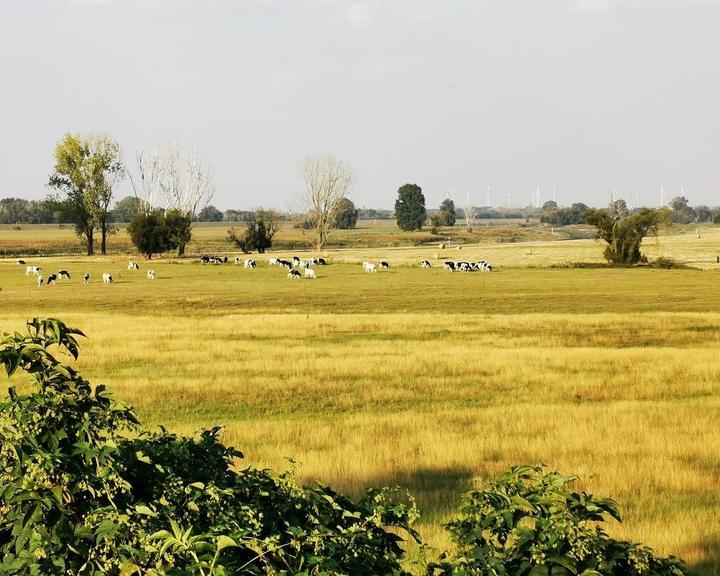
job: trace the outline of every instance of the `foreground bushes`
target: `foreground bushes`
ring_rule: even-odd
[[[412,524],[418,515],[412,499],[400,490],[371,490],[355,501],[325,487],[301,488],[290,473],[276,475],[266,470],[232,468],[240,453],[218,441],[218,429],[204,431],[196,439],[142,429],[132,409],[114,401],[102,385],[94,389],[73,368],[60,362],[57,351],[78,357],[78,332],[55,320],[32,320],[27,333],[6,335],[0,342],[0,361],[10,376],[19,370],[29,373],[35,387],[25,396],[10,388],[8,401],[0,405],[0,575],[162,574],[184,575],[406,575],[401,534],[417,540]],[[606,516],[619,517],[614,502],[570,491],[571,479],[534,468],[517,468],[484,491],[467,494],[457,520],[448,525],[457,547],[426,568],[428,575],[521,575],[525,574],[680,575],[683,569],[677,559],[658,559],[647,549],[609,539],[597,525]]]

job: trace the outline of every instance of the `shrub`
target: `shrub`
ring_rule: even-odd
[[[254,213],[253,219],[246,224],[245,232],[239,233],[234,227],[227,230],[228,240],[232,242],[246,254],[256,249],[259,253],[264,253],[266,249],[272,247],[272,240],[278,228],[275,222],[275,215],[272,211],[258,210]]]
[[[621,521],[618,506],[613,500],[595,497],[587,493],[572,491],[571,484],[577,479],[555,473],[546,473],[542,467],[516,467],[483,490],[470,491],[464,496],[457,519],[447,524],[456,548],[443,554],[438,562],[429,565],[427,575],[432,576],[567,576],[573,575],[594,576],[681,576],[685,573],[682,563],[674,557],[659,558],[648,548],[609,538],[599,525],[608,517]]]
[[[149,213],[141,211],[137,212],[128,226],[127,230],[132,242],[140,253],[150,259],[154,253],[161,253],[167,250],[171,247],[168,228],[166,224],[165,218],[161,211],[156,210]]]

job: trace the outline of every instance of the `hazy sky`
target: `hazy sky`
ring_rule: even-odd
[[[720,205],[720,0],[0,0],[0,196],[44,197],[55,144],[65,132],[106,132],[119,140],[132,169],[136,148],[150,149],[171,141],[200,151],[213,168],[217,187],[214,203],[220,208],[287,207],[287,201],[303,187],[296,165],[306,155],[330,152],[352,165],[357,179],[351,197],[359,207],[392,207],[397,188],[408,181],[422,185],[429,206],[435,206],[450,192],[458,203],[485,204],[487,186],[494,204],[529,205],[531,189],[539,185],[547,201],[556,186],[558,203],[605,204],[613,187],[631,203],[658,204],[661,183],[671,198],[683,187],[692,204]]]

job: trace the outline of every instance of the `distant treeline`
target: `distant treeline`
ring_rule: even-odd
[[[533,207],[517,208],[495,207],[475,207],[474,219],[515,219],[538,218],[544,223],[559,226],[578,224],[584,224],[583,215],[589,206],[578,202],[564,208],[549,200],[541,208]],[[0,199],[0,224],[56,224],[71,223],[62,207],[54,200],[29,200],[11,197]],[[671,217],[674,222],[683,224],[720,221],[720,207],[710,207],[703,205],[691,207],[685,197],[676,197],[670,203]],[[252,210],[221,210],[210,204],[198,213],[197,222],[210,222],[245,223],[253,221],[256,212]],[[139,200],[131,195],[117,201],[109,213],[110,221],[114,223],[129,223],[138,211]],[[357,208],[359,220],[395,220],[394,210],[365,208]],[[278,221],[295,220],[292,214],[285,212],[278,212],[274,215]],[[456,209],[456,218],[461,219],[464,215],[462,209]],[[427,210],[429,215],[436,211],[432,209]]]

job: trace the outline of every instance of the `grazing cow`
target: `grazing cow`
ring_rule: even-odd
[[[466,272],[470,271],[471,269],[468,263],[466,262],[460,262],[456,264],[456,269],[461,271]]]
[[[31,275],[37,275],[41,272],[41,268],[40,267],[32,266],[26,266],[26,276]]]
[[[380,268],[383,269],[389,269],[390,267],[389,263],[385,261],[381,261],[380,264]]]
[[[305,268],[304,274],[305,278],[312,279],[316,279],[316,275],[315,271],[311,268],[307,267],[309,268]]]
[[[365,272],[372,273],[376,273],[377,269],[374,263],[364,263],[364,267]]]
[[[241,257],[235,257],[234,262],[237,265],[242,264],[243,261]]]
[[[427,260],[422,260],[420,264],[421,268],[430,268],[432,267],[430,262]]]
[[[202,264],[208,264],[210,261],[210,257],[206,255],[203,255],[200,259]]]
[[[274,266],[278,265],[278,260],[276,257],[272,257],[268,259],[268,263],[270,266]]]
[[[24,265],[26,264],[25,260],[19,259],[16,261],[17,265]]]
[[[136,263],[132,261],[129,261],[128,264],[128,270],[139,270],[140,268],[139,264]]]
[[[153,269],[149,269],[146,275],[148,279],[153,280],[155,279],[155,272]]]
[[[227,263],[228,261],[228,260],[227,256],[224,256],[223,259],[223,263]]]
[[[49,286],[56,283],[57,279],[57,275],[55,274],[51,274],[47,276],[47,281],[46,285]]]
[[[482,269],[483,272],[492,272],[493,270],[493,266],[489,263],[485,263],[484,267]]]
[[[314,257],[312,257],[308,259],[309,264],[314,265],[318,264],[318,259]]]
[[[38,274],[37,277],[37,284],[38,288],[41,288],[43,284],[43,279],[42,275]]]
[[[291,262],[286,260],[278,259],[277,264],[289,270],[291,270],[293,266]]]
[[[291,269],[287,277],[289,279],[300,279],[301,277],[301,275],[299,271]]]
[[[256,266],[256,261],[253,259],[247,259],[244,264],[244,268],[249,269],[254,269]]]
[[[327,265],[327,263],[325,259],[323,258],[318,258],[317,261],[318,264],[321,265]]]
[[[89,273],[85,273],[83,277],[84,283],[84,284],[88,284],[90,279],[90,275]]]
[[[449,271],[453,272],[456,270],[455,263],[453,262],[445,262],[444,264],[444,268]]]
[[[105,272],[102,277],[103,281],[104,284],[108,284],[113,282],[112,275],[110,274],[111,273]]]
[[[65,279],[70,280],[71,278],[71,276],[69,272],[65,270],[60,270],[59,269],[58,274],[59,279]]]

